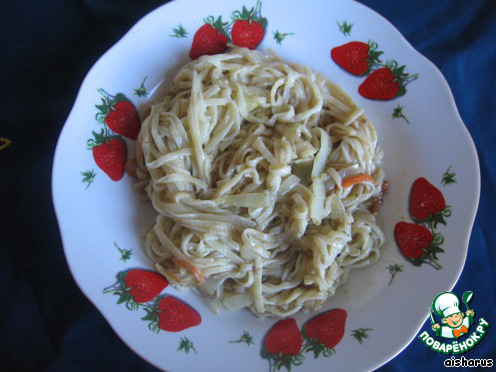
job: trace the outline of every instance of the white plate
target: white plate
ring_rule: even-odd
[[[264,0],[260,12],[268,21],[264,39],[256,49],[264,51],[271,47],[285,60],[308,65],[341,85],[366,112],[375,125],[385,154],[384,167],[390,187],[379,215],[387,240],[378,263],[366,269],[352,271],[349,280],[319,313],[342,307],[347,313],[344,336],[330,357],[302,352],[304,359],[298,370],[322,370],[326,369],[369,370],[378,367],[394,357],[414,338],[428,315],[428,305],[437,294],[452,288],[460,275],[466,258],[469,238],[479,199],[480,180],[478,160],[474,145],[459,115],[447,83],[436,67],[412,48],[394,27],[382,17],[356,2],[341,0],[312,2],[312,11],[296,12],[301,2],[297,0]],[[100,87],[111,94],[122,93],[140,110],[151,96],[139,96],[134,93],[146,76],[143,86],[150,94],[164,81],[168,81],[187,60],[194,33],[210,15],[228,20],[233,11],[255,6],[255,0],[206,2],[182,0],[164,5],[141,20],[95,64],[84,80],[73,108],[60,136],[55,155],[53,171],[53,198],[68,263],[76,282],[129,347],[153,365],[172,371],[211,370],[267,370],[270,362],[261,356],[264,337],[277,320],[259,320],[246,310],[233,314],[223,311],[218,317],[212,313],[207,302],[193,293],[179,293],[170,286],[162,292],[178,298],[198,311],[202,319],[201,324],[176,333],[161,331],[155,334],[141,318],[147,314],[143,305],[134,311],[117,302],[118,297],[103,291],[115,282],[117,273],[136,268],[154,269],[142,250],[142,232],[155,216],[148,202],[142,201],[132,187],[133,179],[127,175],[116,183],[96,166],[86,142],[103,127],[95,118],[97,104],[101,104]],[[422,176],[442,192],[453,213],[435,229],[445,238],[438,259],[443,268],[439,270],[426,264],[416,267],[401,254],[392,233],[398,221],[413,222],[409,213],[409,197],[413,181]],[[382,61],[395,60],[406,67],[405,71],[420,76],[406,86],[406,94],[393,100],[375,101],[359,96],[358,87],[366,78],[353,76],[337,65],[330,57],[330,49],[352,41],[368,42],[374,40],[383,52]],[[96,175],[91,185],[82,182],[82,171],[94,171]],[[299,328],[315,314],[296,314],[294,318]],[[441,181],[449,167],[457,182],[445,185]],[[244,331],[248,332],[254,344],[229,342],[239,340]],[[349,36],[342,32],[336,23],[353,23]],[[186,37],[172,37],[180,23],[187,32]],[[181,339],[190,341],[195,348],[178,350]],[[402,267],[391,282],[390,268],[393,264]],[[126,139],[128,156],[134,153],[134,141]],[[279,45],[273,37],[276,31],[286,34]],[[400,105],[404,117],[394,118],[392,113]],[[128,261],[121,260],[125,250],[132,252]],[[361,328],[369,338],[356,339]]]

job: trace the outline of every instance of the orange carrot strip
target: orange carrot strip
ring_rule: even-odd
[[[136,163],[136,158],[130,158],[125,164],[125,170],[128,175],[135,177],[137,176],[136,171],[136,167],[137,161]]]
[[[173,257],[173,262],[177,265],[175,266],[183,267],[187,269],[192,272],[192,273],[195,277],[198,283],[198,285],[203,285],[205,282],[205,274],[197,267],[190,262],[184,259],[176,257]]]
[[[372,176],[371,176],[367,174],[356,174],[358,175],[351,176],[342,180],[342,185],[341,183],[342,188],[346,188],[352,186],[356,184],[369,182],[371,183],[375,183],[375,181]]]
[[[367,174],[358,174],[346,178],[342,180],[342,182],[341,186],[343,189],[360,183],[365,183],[369,182],[375,184],[375,181],[372,176],[371,176]],[[338,189],[337,184],[334,189],[336,192]]]

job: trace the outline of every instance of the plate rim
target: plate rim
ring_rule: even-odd
[[[57,172],[56,168],[61,160],[62,143],[68,132],[68,124],[73,118],[77,103],[85,93],[83,91],[87,82],[95,70],[108,55],[125,41],[138,27],[164,8],[168,7],[172,8],[184,2],[179,0],[172,0],[153,9],[136,22],[132,27],[97,59],[87,73],[82,81],[69,114],[63,125],[57,140],[52,162],[51,185],[51,195],[65,258],[73,279],[80,290],[110,326],[114,332],[132,352],[138,355],[148,363],[161,370],[165,370],[165,367],[159,365],[130,345],[126,338],[121,336],[111,320],[83,287],[68,257],[67,239],[62,231],[62,225],[63,221],[60,210],[57,206],[57,182],[56,178]],[[468,129],[460,114],[452,91],[442,71],[430,60],[416,49],[396,27],[386,18],[368,6],[356,0],[333,0],[342,3],[353,3],[380,18],[389,29],[387,33],[392,32],[402,41],[402,46],[407,48],[439,77],[443,90],[447,95],[449,103],[449,110],[454,114],[457,124],[463,132],[464,138],[468,139],[470,150],[470,156],[478,166],[475,170],[476,176],[474,180],[476,192],[471,210],[466,213],[467,231],[463,244],[463,259],[457,267],[457,274],[451,279],[450,292],[458,282],[466,264],[470,241],[480,201],[481,184],[480,165],[477,149]],[[416,337],[429,315],[427,310],[425,315],[416,332],[411,335],[410,340],[401,347],[392,355],[385,355],[380,362],[370,367],[372,371],[393,360],[409,346]]]

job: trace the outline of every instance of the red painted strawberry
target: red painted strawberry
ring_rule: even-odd
[[[328,357],[335,353],[333,348],[340,342],[344,335],[347,314],[345,310],[338,308],[324,313],[317,316],[307,322],[304,327],[305,337],[309,343],[305,347],[305,352],[313,351],[316,359],[321,353],[325,356]]]
[[[412,75],[404,73],[405,66],[398,67],[397,61],[387,61],[386,67],[382,67],[375,70],[371,73],[359,87],[358,91],[360,95],[366,98],[376,100],[389,100],[402,95],[406,94],[406,85],[417,78],[418,74]]]
[[[253,49],[260,43],[264,36],[267,25],[267,19],[262,17],[260,13],[261,8],[261,4],[258,0],[256,6],[248,11],[244,5],[241,12],[237,11],[233,12],[231,17],[234,22],[231,32],[231,35],[233,43],[238,46]]]
[[[227,42],[231,42],[226,30],[227,23],[222,23],[222,18],[220,15],[216,21],[212,15],[203,20],[206,23],[197,30],[194,36],[192,46],[189,55],[193,60],[203,55],[212,55],[224,52],[227,47]]]
[[[444,197],[440,190],[433,185],[425,178],[422,177],[415,180],[412,186],[412,190],[410,200],[410,211],[412,216],[415,220],[428,223],[436,229],[438,222],[446,225],[445,218],[451,216],[451,208],[446,206],[445,198]]]
[[[429,262],[438,269],[442,268],[442,267],[437,260],[437,253],[444,252],[444,251],[440,246],[444,240],[440,234],[434,234],[424,226],[412,223],[400,222],[395,225],[394,233],[396,241],[402,253],[406,257],[416,265],[419,265],[425,262]]]
[[[382,61],[378,58],[383,52],[377,50],[378,44],[370,40],[368,43],[354,41],[349,43],[336,47],[331,50],[331,58],[341,67],[352,74],[357,76],[361,76],[369,74],[372,68]]]
[[[291,369],[291,365],[298,365],[302,363],[304,358],[301,353],[302,339],[299,329],[294,318],[288,318],[279,321],[274,325],[265,337],[262,352],[262,357],[269,360],[274,371],[279,369],[284,366],[288,371]]]
[[[129,293],[137,303],[145,303],[154,299],[162,290],[168,286],[169,282],[164,276],[156,272],[136,269],[127,272],[124,278],[125,283]]]
[[[126,154],[126,147],[125,143],[120,136],[109,136],[104,134],[104,130],[99,134],[93,131],[94,139],[88,140],[88,148],[92,150],[94,160],[98,167],[104,171],[112,180],[117,181],[123,177]]]
[[[139,306],[141,304],[151,301],[157,297],[163,289],[167,287],[169,283],[165,277],[156,272],[140,269],[131,269],[131,270],[120,272],[117,276],[117,283],[111,288],[104,291],[104,293],[112,293],[119,296],[119,299],[117,303],[125,303],[129,309],[136,310]]]
[[[120,93],[114,96],[107,93],[102,89],[98,89],[99,93],[103,96],[101,105],[95,105],[100,111],[96,114],[96,118],[99,123],[104,123],[114,132],[136,141],[140,128],[140,121],[136,110],[132,103],[122,94]]]
[[[202,320],[199,313],[188,305],[174,297],[168,296],[167,297],[159,296],[153,307],[149,309],[145,308],[147,315],[141,319],[150,321],[149,328],[157,333],[160,330],[171,332],[178,332],[188,328],[196,326],[200,324]]]

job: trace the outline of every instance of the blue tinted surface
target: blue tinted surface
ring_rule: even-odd
[[[21,2],[5,1],[0,14],[0,43],[2,54],[0,66],[0,137],[9,138],[13,143],[0,153],[1,217],[0,230],[0,360],[3,370],[100,371],[156,370],[130,350],[115,334],[100,314],[75,285],[66,264],[51,200],[50,178],[53,155],[58,137],[83,79],[95,61],[119,39],[143,16],[165,2],[148,0],[135,1],[99,0],[61,1],[52,0],[44,1],[25,0]],[[496,2],[489,0],[464,1],[452,0],[430,1],[365,0],[361,2],[373,9],[393,23],[411,44],[441,70],[452,89],[459,111],[475,143],[479,155],[482,180],[481,201],[471,238],[466,266],[454,291],[459,294],[469,290],[476,292],[472,308],[491,323],[496,322],[495,279],[495,243],[496,134],[495,110],[496,104],[496,74],[493,69],[496,59]],[[441,370],[445,356],[430,351],[418,340],[414,340],[401,354],[381,369],[385,371]],[[496,351],[496,330],[489,328],[487,337],[478,347],[466,354],[467,358],[495,357]],[[427,321],[423,329],[429,330],[431,324]]]

